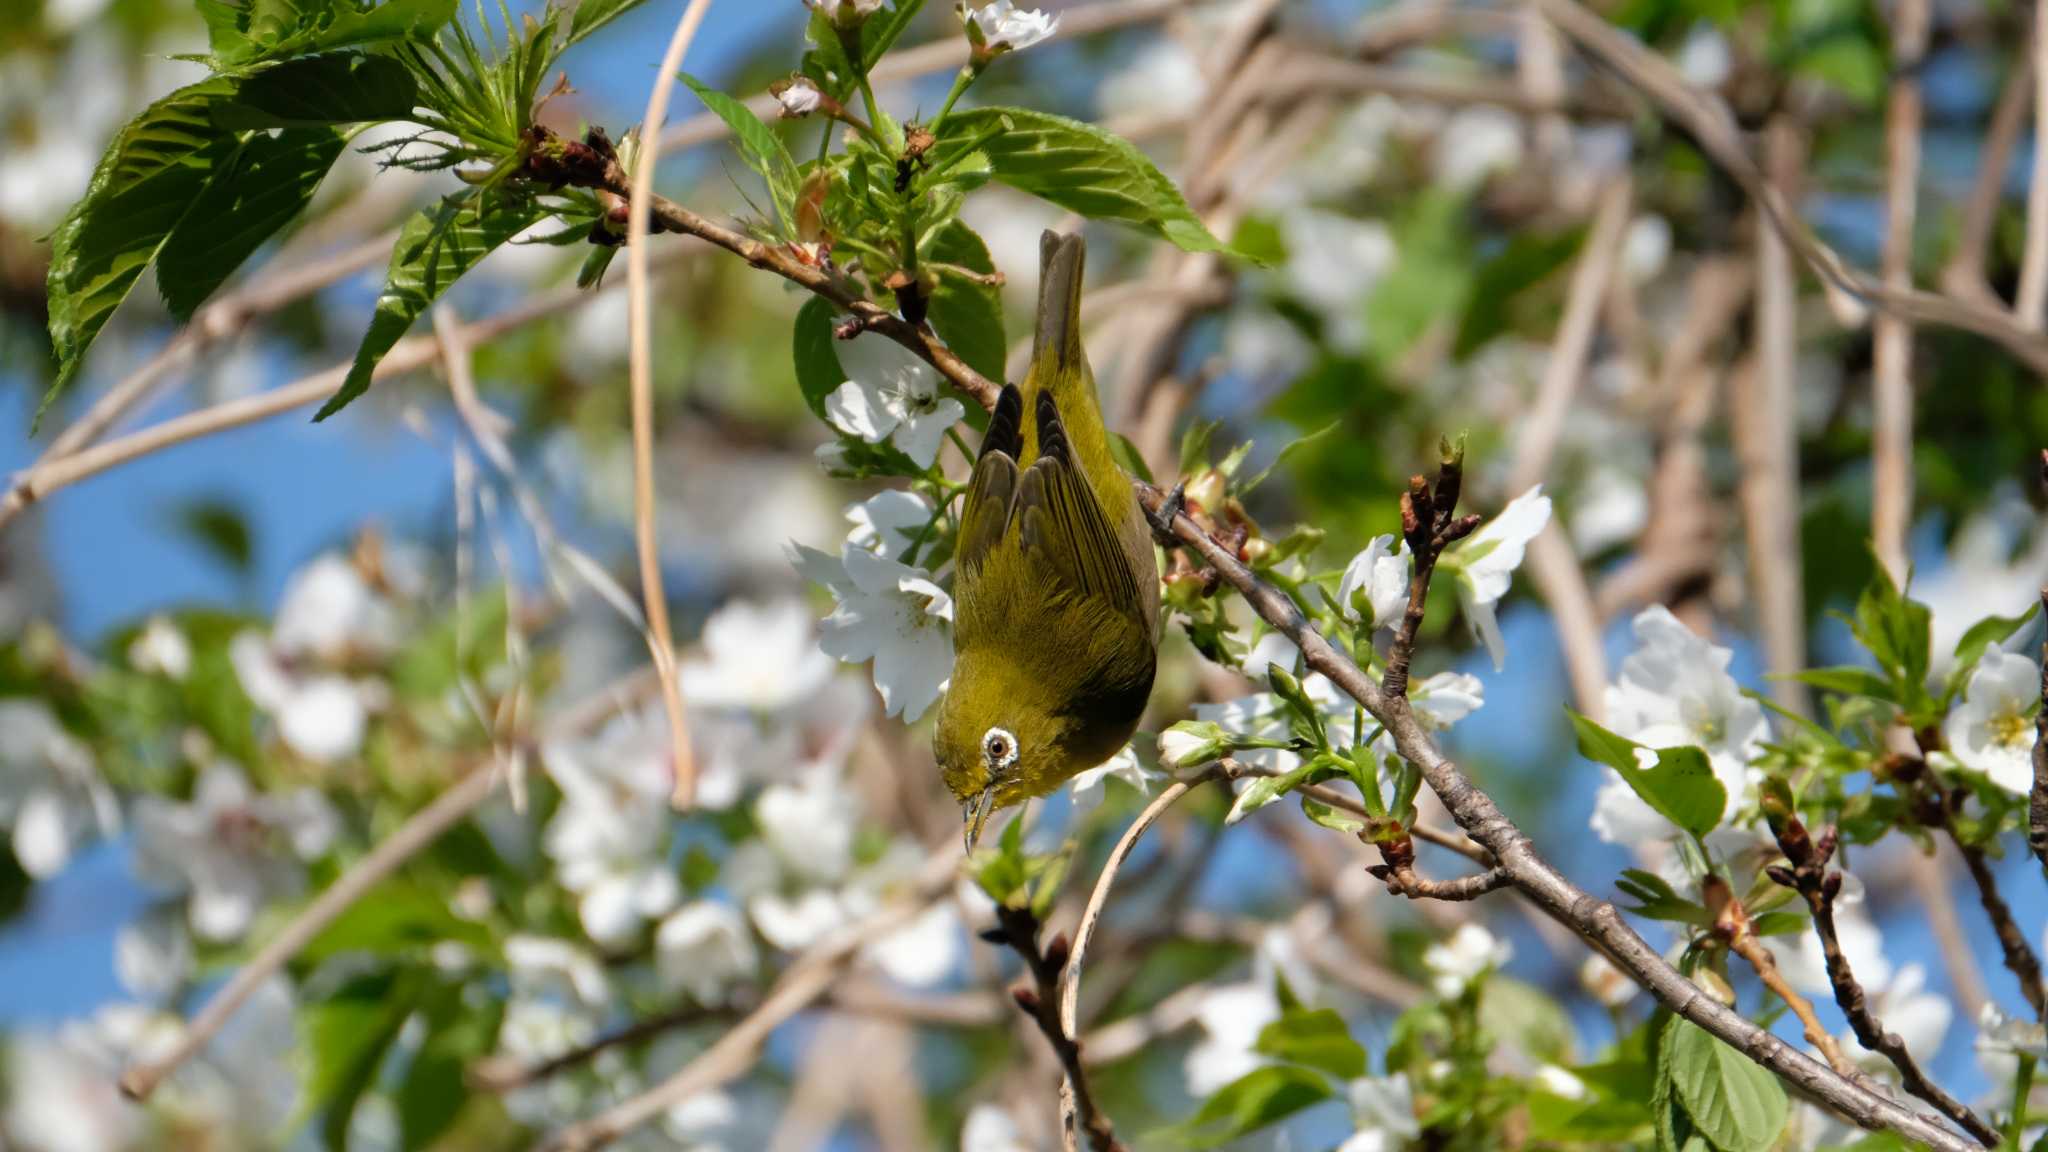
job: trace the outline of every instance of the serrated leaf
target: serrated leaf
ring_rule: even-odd
[[[153,104],[121,129],[103,156],[84,195],[53,233],[47,282],[48,328],[58,370],[37,414],[47,409],[76,373],[90,344],[201,193],[238,151],[241,138],[212,124],[212,109],[233,90],[233,81],[217,77],[179,90]]]
[[[394,58],[355,52],[338,52],[288,61],[239,80],[232,98],[222,102],[212,111],[216,125],[237,130],[304,127],[406,119],[414,113],[418,85],[411,71]]]
[[[1775,1077],[1699,1027],[1681,1019],[1673,1019],[1660,1039],[1664,1054],[1663,1071],[1696,1130],[1720,1152],[1769,1152],[1782,1133],[1790,1110],[1786,1094]]]
[[[1279,1060],[1311,1067],[1345,1080],[1361,1078],[1367,1071],[1367,1053],[1352,1036],[1342,1016],[1330,1009],[1291,1011],[1262,1029],[1254,1045],[1254,1051]]]
[[[645,0],[581,0],[572,12],[564,46],[579,42],[627,12],[639,6]]]
[[[366,9],[332,0],[314,0],[302,7],[294,0],[255,0],[235,13],[233,31],[211,27],[218,14],[208,19],[214,47],[212,62],[218,72],[248,69],[260,64],[346,48],[398,41],[428,39],[456,17],[456,0],[389,0]]]
[[[1654,749],[1655,765],[1645,768],[1638,762],[1637,751],[1641,746],[1606,729],[1568,708],[1582,756],[1613,768],[1651,808],[1693,837],[1703,837],[1719,825],[1727,805],[1727,790],[1715,776],[1705,752],[1695,747]]]
[[[705,107],[729,127],[735,146],[742,158],[767,184],[780,222],[785,229],[793,228],[797,176],[795,163],[780,139],[745,103],[706,85],[687,73],[679,73],[679,78],[694,92]]]
[[[1330,1085],[1321,1073],[1293,1065],[1275,1065],[1255,1070],[1213,1093],[1187,1122],[1167,1132],[1165,1136],[1198,1148],[1212,1148],[1280,1121],[1333,1095]]]
[[[995,106],[956,112],[947,120],[944,131],[954,151],[974,143],[987,155],[995,180],[1092,219],[1116,221],[1154,232],[1189,252],[1230,251],[1193,213],[1175,185],[1132,143],[1093,125],[1030,109]]]
[[[184,322],[256,251],[303,212],[347,142],[347,133],[329,126],[253,133],[193,201],[183,220],[171,232],[156,255],[157,281],[166,306],[177,320]]]
[[[1894,683],[1897,699],[1911,711],[1924,699],[1930,658],[1931,613],[1927,607],[1912,601],[1895,585],[1882,565],[1877,565],[1873,579],[1860,595],[1851,624],[1855,636]]]
[[[465,193],[447,198],[438,205],[413,215],[400,233],[382,294],[343,386],[315,415],[316,422],[330,417],[367,391],[376,365],[427,308],[471,268],[491,252],[545,215],[545,211],[530,200],[494,197],[487,200],[479,193]]]

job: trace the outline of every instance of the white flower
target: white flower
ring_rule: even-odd
[[[339,820],[319,792],[306,788],[285,797],[255,793],[238,767],[219,762],[201,771],[190,802],[181,805],[155,796],[143,796],[136,807],[135,848],[138,875],[147,882],[190,893],[186,910],[193,932],[204,941],[227,942],[241,938],[266,903],[296,894],[303,885],[303,872],[294,859],[309,860],[325,854],[336,832]]]
[[[1161,733],[1158,740],[1158,753],[1162,765],[1172,770],[1204,764],[1216,758],[1226,747],[1227,735],[1219,725],[1205,721],[1180,721]]]
[[[1556,1064],[1546,1063],[1537,1069],[1533,1078],[1542,1089],[1552,1095],[1569,1100],[1585,1099],[1588,1090],[1584,1082],[1571,1071]]]
[[[839,562],[813,550],[798,548],[792,559],[802,575],[828,586],[839,604],[821,626],[820,647],[828,654],[844,662],[857,663],[872,660],[874,681],[882,697],[886,713],[912,723],[940,696],[949,678],[952,664],[951,629],[953,608],[950,596],[930,579],[928,573],[858,548],[845,549]]]
[[[1440,998],[1448,1000],[1460,996],[1473,981],[1505,964],[1512,957],[1512,947],[1508,942],[1497,939],[1481,925],[1468,922],[1459,926],[1448,940],[1430,945],[1423,954],[1423,965],[1430,975],[1432,988]]]
[[[1965,766],[1985,774],[2001,788],[2024,795],[2032,788],[2032,753],[2037,738],[2032,710],[2041,700],[2040,667],[2030,658],[1992,647],[1985,650],[1967,682],[1962,701],[1953,707],[1942,728],[1950,752]]]
[[[1720,87],[1731,73],[1732,57],[1728,40],[1712,23],[1702,20],[1693,25],[1678,53],[1677,65],[1688,83],[1697,88],[1712,89]]]
[[[1204,1039],[1188,1052],[1183,1066],[1188,1093],[1198,1098],[1205,1097],[1270,1061],[1252,1049],[1264,1028],[1281,1017],[1281,1005],[1270,983],[1252,982],[1219,986],[1204,996],[1197,1010],[1197,1020],[1204,1032]]]
[[[846,877],[852,866],[858,802],[831,766],[818,765],[805,772],[797,782],[774,784],[763,792],[754,808],[762,839],[788,871],[801,879],[818,882],[836,882]]]
[[[844,514],[853,527],[846,542],[853,547],[876,552],[893,559],[901,559],[932,521],[933,508],[915,492],[899,489],[886,489],[865,501],[849,506]]]
[[[1107,782],[1111,779],[1121,780],[1142,796],[1149,795],[1153,776],[1140,763],[1133,748],[1128,745],[1106,762],[1076,774],[1072,779],[1070,793],[1076,815],[1091,811],[1100,805],[1107,795]]]
[[[909,923],[869,945],[864,954],[896,982],[910,988],[927,989],[938,987],[952,974],[964,955],[961,917],[952,903],[942,902],[933,905]]]
[[[817,110],[821,102],[822,94],[808,79],[799,79],[789,84],[776,93],[782,116],[786,118],[802,118]]]
[[[1037,10],[1018,8],[1009,0],[993,0],[979,9],[967,9],[963,3],[962,17],[968,22],[970,39],[990,53],[1021,50],[1031,47],[1053,36],[1057,29],[1059,19],[1057,15]]]
[[[2048,1029],[2034,1020],[2008,1016],[1997,1004],[1987,1001],[1980,1011],[1975,1047],[1980,1065],[1986,1076],[1994,1084],[2009,1084],[2014,1081],[2018,1056],[2030,1056],[2039,1061],[2048,1060]]]
[[[230,642],[229,657],[245,693],[258,708],[275,718],[279,738],[296,754],[317,763],[332,763],[354,757],[361,749],[374,696],[379,695],[374,687],[360,686],[334,673],[299,678],[277,660],[278,652],[255,631],[243,631]]]
[[[1340,579],[1337,595],[1338,607],[1348,621],[1370,625],[1373,630],[1392,627],[1402,619],[1407,606],[1412,562],[1404,547],[1391,534],[1376,537],[1348,563]]]
[[[894,342],[877,335],[865,334],[839,346],[840,361],[851,377],[824,400],[828,419],[840,431],[871,443],[891,443],[921,468],[932,465],[948,430],[966,414],[959,401],[941,395],[938,377],[931,367]]]
[[[882,8],[882,0],[805,0],[807,7],[820,11],[843,25],[856,24]]]
[[[1838,903],[1836,907],[1837,939],[1852,969],[1866,988],[1883,988],[1893,980],[1893,969],[1884,952],[1881,933],[1862,902]],[[1813,995],[1832,995],[1832,985],[1817,932],[1802,932],[1792,936],[1767,936],[1765,943],[1787,980],[1799,991]]]
[[[1206,92],[1206,81],[1196,58],[1178,38],[1169,36],[1149,40],[1123,67],[1107,69],[1098,90],[1097,103],[1102,119],[1138,117],[1179,117],[1194,113]]]
[[[556,999],[590,1008],[604,1008],[610,1001],[610,984],[602,964],[587,951],[569,940],[525,934],[514,934],[505,940],[504,953],[511,990],[515,996],[531,999]]]
[[[1493,607],[1508,591],[1512,574],[1521,564],[1527,544],[1549,523],[1552,506],[1539,484],[1512,501],[1501,513],[1469,537],[1455,545],[1446,557],[1455,568],[1461,609],[1478,638],[1484,643],[1497,671],[1504,667],[1505,650]]]
[[[282,594],[273,627],[272,641],[278,653],[288,659],[304,656],[333,659],[352,651],[382,652],[394,645],[398,636],[396,620],[388,603],[368,585],[355,565],[337,553],[324,554],[294,574]]]
[[[681,908],[663,920],[656,934],[657,966],[667,986],[684,991],[700,1004],[717,1004],[731,984],[752,976],[759,960],[753,938],[740,914],[728,904],[702,899]]]
[[[1610,729],[1650,749],[1696,746],[1705,751],[1715,774],[1728,793],[1724,814],[1738,809],[1749,786],[1747,764],[1759,745],[1770,736],[1762,704],[1744,695],[1727,671],[1733,653],[1696,635],[1660,604],[1638,613],[1632,625],[1639,647],[1623,661],[1617,682],[1609,687],[1604,700]],[[1627,843],[1672,836],[1672,826],[1647,806],[1610,768],[1598,797],[1591,826],[1606,842]]]
[[[129,646],[128,657],[130,665],[139,671],[161,675],[175,681],[182,681],[189,672],[192,659],[190,644],[182,631],[168,618],[159,615],[151,617]]]
[[[124,1098],[117,1086],[121,1068],[121,1055],[74,1036],[23,1032],[11,1036],[7,1043],[6,1109],[0,1116],[0,1131],[7,1146],[46,1152],[114,1152],[141,1147],[147,1116],[143,1109]]]
[[[1894,978],[1874,995],[1871,1010],[1887,1030],[1897,1034],[1905,1044],[1908,1052],[1923,1060],[1931,1059],[1939,1049],[1953,1018],[1953,1007],[1947,998],[1926,990],[1926,971],[1919,963],[1910,963],[1901,967]],[[1862,1046],[1851,1030],[1844,1030],[1839,1039],[1845,1049],[1875,1059],[1881,1058]]]
[[[62,727],[48,707],[38,699],[0,699],[0,824],[11,827],[11,848],[18,863],[31,878],[44,879],[62,870],[81,843],[91,834],[110,835],[120,827],[118,800],[99,774],[89,749]]]
[[[1392,270],[1399,255],[1391,232],[1382,221],[1359,219],[1316,209],[1298,208],[1286,212],[1280,220],[1287,253],[1283,276],[1292,292],[1324,317],[1328,341],[1343,352],[1363,349],[1368,331],[1362,303]]]
[[[604,947],[621,947],[631,942],[647,922],[668,914],[680,898],[680,887],[668,860],[672,823],[667,801],[672,775],[666,741],[648,736],[644,717],[623,717],[612,722],[594,741],[549,745],[543,752],[543,762],[564,796],[544,833],[543,849],[556,864],[561,885],[579,896],[579,918],[590,939]]]
[[[792,898],[769,892],[755,897],[748,904],[749,914],[761,935],[777,948],[791,952],[803,950],[850,921],[851,916],[837,894],[821,889],[812,889]]]
[[[1595,953],[1588,956],[1581,966],[1578,976],[1581,987],[1599,1003],[1607,1008],[1617,1008],[1625,1004],[1635,996],[1638,990],[1635,983],[1603,956]]]
[[[1457,111],[1436,135],[1433,165],[1437,181],[1456,191],[1471,190],[1496,172],[1511,170],[1520,164],[1523,151],[1523,131],[1519,117],[1503,108],[1488,106],[1474,106]]]
[[[1422,1134],[1415,1113],[1413,1092],[1405,1072],[1384,1078],[1368,1077],[1351,1081],[1347,1088],[1355,1132],[1338,1148],[1337,1152],[1397,1152]]]
[[[1411,686],[1410,698],[1418,715],[1428,726],[1439,729],[1447,728],[1479,709],[1484,703],[1483,683],[1476,677],[1468,673],[1446,671],[1435,674]]]
[[[775,714],[812,698],[832,674],[832,663],[813,639],[813,615],[800,599],[786,598],[763,604],[738,599],[724,604],[705,620],[701,642],[703,658],[684,661],[680,670],[683,697],[693,706]]]
[[[160,907],[122,926],[115,939],[114,962],[117,977],[125,990],[138,998],[160,1001],[175,992],[190,972],[192,964],[192,948],[181,917],[173,907],[168,909]]]
[[[1037,1152],[1023,1138],[1015,1121],[1006,1110],[996,1105],[984,1103],[975,1105],[969,1113],[963,1126],[960,1148],[960,1152]]]

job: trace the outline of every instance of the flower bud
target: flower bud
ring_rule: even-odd
[[[1201,765],[1215,760],[1230,750],[1231,744],[1228,734],[1215,722],[1184,720],[1173,725],[1159,735],[1158,746],[1161,763],[1171,771]]]
[[[1184,494],[1187,504],[1200,510],[1212,518],[1222,514],[1226,497],[1225,480],[1221,473],[1213,469],[1206,469],[1187,484]]]
[[[800,76],[770,86],[770,92],[777,98],[782,117],[788,119],[797,119],[805,117],[818,110],[823,101],[823,94],[809,78]]]

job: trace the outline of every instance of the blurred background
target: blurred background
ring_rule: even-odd
[[[0,824],[0,1025],[9,1039],[0,1145],[25,1149],[511,1146],[625,1096],[702,1050],[803,946],[902,886],[956,821],[929,762],[928,726],[883,717],[866,675],[819,654],[813,629],[832,604],[790,567],[789,541],[836,552],[877,489],[824,475],[789,351],[797,292],[708,247],[676,240],[657,256],[660,538],[712,812],[682,820],[665,810],[666,729],[630,676],[646,648],[588,568],[632,586],[622,265],[584,296],[569,291],[582,250],[516,245],[496,253],[443,304],[447,322],[487,325],[473,347],[479,413],[460,411],[432,354],[322,425],[303,407],[109,465],[46,494],[0,528]],[[1398,518],[1396,495],[1446,434],[1470,437],[1469,506],[1490,514],[1538,480],[1555,501],[1564,565],[1531,559],[1503,608],[1507,664],[1498,672],[1450,611],[1431,617],[1425,669],[1475,675],[1485,702],[1448,743],[1570,876],[1604,896],[1638,854],[1589,830],[1601,773],[1574,753],[1563,705],[1595,709],[1654,603],[1730,651],[1735,680],[1809,714],[1814,703],[1766,671],[1859,660],[1839,619],[1871,575],[1873,338],[1869,319],[1763,237],[1748,199],[1678,131],[1517,5],[1080,0],[1053,42],[1001,61],[971,96],[1096,120],[1134,139],[1258,265],[1173,253],[1138,233],[1090,224],[1089,345],[1110,417],[1162,478],[1198,422],[1261,468],[1303,437],[1249,504],[1273,539],[1299,522],[1325,534],[1300,571],[1326,577]],[[375,303],[387,230],[451,182],[346,156],[296,230],[229,287],[239,302],[184,345],[146,282],[122,308],[69,393],[31,430],[50,373],[40,241],[80,195],[109,136],[148,101],[201,76],[202,21],[178,0],[12,0],[0,68],[0,467],[27,470],[102,397],[130,390],[112,437],[266,394],[346,360]],[[1105,1068],[1112,1113],[1133,1134],[1159,1129],[1244,1068],[1280,969],[1301,997],[1340,1008],[1374,1054],[1431,975],[1425,948],[1474,914],[1498,937],[1543,1062],[1588,1063],[1647,1011],[1582,968],[1583,949],[1508,900],[1444,910],[1390,899],[1361,870],[1369,857],[1282,805],[1225,830],[1221,795],[1190,800],[1142,850],[1103,943],[1100,1018],[1157,1025]],[[964,892],[873,950],[846,993],[776,1032],[761,1068],[635,1137],[648,1147],[953,1148],[980,1103],[982,1150],[1053,1146],[1046,1058],[996,994],[1007,959],[971,935],[988,911]],[[1803,217],[1848,260],[1875,269],[1885,242],[1885,107],[1895,74],[1887,8],[1851,0],[1738,4],[1625,0],[1599,9],[1731,107]],[[1977,337],[1929,327],[1914,334],[1909,555],[1941,657],[1979,617],[2025,610],[2048,573],[2036,470],[2048,403],[2022,363]],[[1911,267],[1915,280],[1976,302],[2013,296],[2032,153],[2022,7],[1941,2],[1933,7]],[[520,808],[501,794],[288,968],[149,1110],[120,1102],[111,1074],[163,1037],[304,900],[494,747],[485,715],[547,716],[595,700],[599,721],[534,739]],[[1853,861],[1869,892],[1867,984],[1925,1027],[1910,1036],[1938,1078],[1968,1098],[1993,1090],[1972,1043],[1979,1003],[2020,1004],[1954,860],[1896,840]],[[647,4],[571,54],[547,123],[629,128],[643,104],[677,5]],[[795,1],[714,3],[686,66],[715,87],[749,97],[795,66],[807,12]],[[1044,204],[991,188],[966,210],[1003,274],[1010,337],[1027,333],[1040,229],[1075,226]],[[660,186],[704,213],[745,214],[754,178],[716,141],[665,155]],[[1252,690],[1173,630],[1148,730]],[[1140,801],[1121,783],[1047,803],[1039,824],[1079,835],[1085,878]],[[694,1011],[565,1071],[506,1086],[504,1075],[681,1004]],[[1356,1121],[1336,1100],[1238,1147],[1332,1148]],[[944,98],[950,67],[890,79],[879,98],[906,119]],[[2047,902],[2023,852],[1998,864],[2020,921],[2037,940]],[[903,44],[959,38],[959,17],[932,3]],[[279,275],[322,268],[317,291],[261,295]],[[703,111],[679,88],[671,123]],[[817,131],[784,126],[800,156]]]

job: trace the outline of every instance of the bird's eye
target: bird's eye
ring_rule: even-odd
[[[991,728],[983,735],[982,748],[985,760],[992,770],[1002,770],[1014,764],[1018,755],[1018,744],[1013,734],[1003,728]]]

